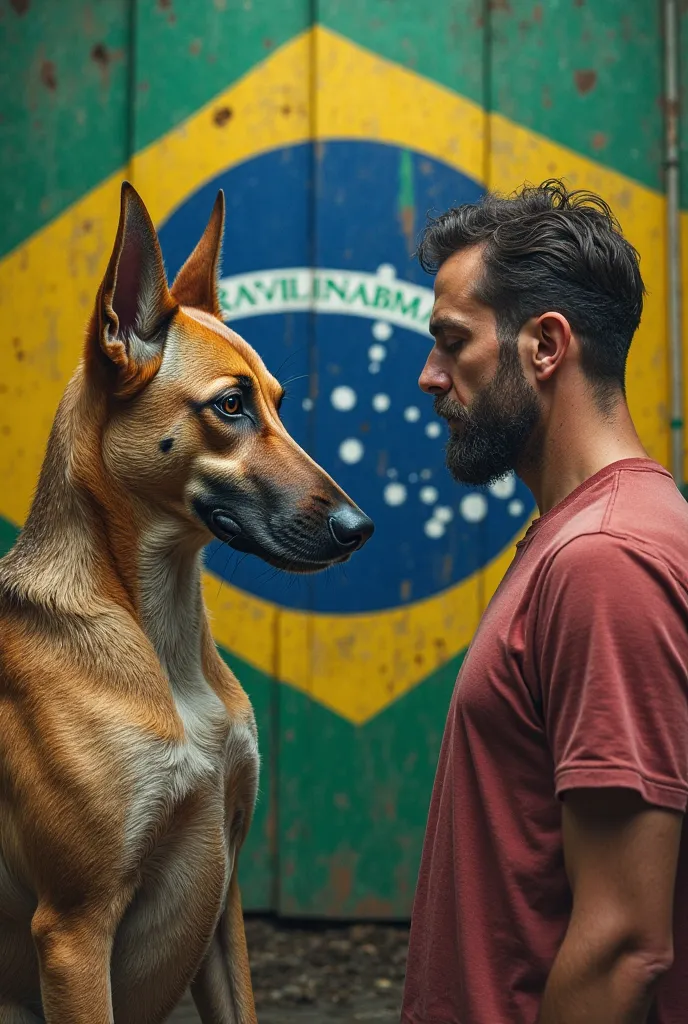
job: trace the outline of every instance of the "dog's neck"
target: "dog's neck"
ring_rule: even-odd
[[[77,442],[92,445],[91,438],[86,436],[94,433],[87,418],[80,415],[81,391],[74,377],[69,384],[58,409],[49,439],[36,490],[26,522],[14,548],[3,562],[3,583],[12,590],[17,601],[38,607],[47,606],[54,610],[77,614],[87,613],[100,596],[98,585],[107,556],[102,544],[99,549],[96,536],[100,523],[89,492],[74,485],[73,459]]]
[[[175,524],[167,520],[160,519],[146,530],[139,548],[138,573],[139,610],[142,627],[153,645],[160,661],[172,683],[181,686],[197,676],[201,658],[201,642],[204,611],[200,586],[201,566],[200,552],[195,546],[191,546]]]
[[[0,582],[22,603],[87,617],[115,604],[125,609],[145,632],[168,674],[184,675],[185,657],[199,658],[204,613],[200,588],[201,542],[168,519],[135,509],[129,496],[114,490],[99,461],[102,415],[81,376],[77,375],[68,387],[56,417],[31,510],[16,546],[0,567]]]

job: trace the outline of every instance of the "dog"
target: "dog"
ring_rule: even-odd
[[[201,595],[202,548],[214,537],[288,572],[313,572],[346,560],[370,538],[374,524],[288,434],[278,415],[284,391],[250,345],[222,323],[217,284],[224,220],[224,195],[219,193],[203,236],[169,288],[156,230],[138,193],[125,181],[115,242],[87,332],[84,355],[58,407],[30,514],[14,547],[0,565],[0,1024],[152,1024],[165,1020],[189,985],[203,1024],[252,1024],[256,1021],[237,875],[237,859],[251,822],[259,771],[256,725],[248,697],[215,649]]]

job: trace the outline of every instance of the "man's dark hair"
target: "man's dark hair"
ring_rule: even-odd
[[[630,344],[640,321],[645,291],[639,268],[639,254],[623,236],[619,225],[606,202],[590,191],[569,191],[560,180],[550,179],[537,186],[527,185],[509,197],[488,193],[477,203],[453,208],[427,224],[417,252],[423,269],[434,274],[450,255],[473,245],[484,245],[484,274],[475,296],[494,310],[501,341],[514,339],[526,321],[549,310],[563,314],[580,340],[582,368],[601,398],[624,388],[625,366]]]

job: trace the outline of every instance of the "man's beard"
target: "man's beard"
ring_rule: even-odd
[[[491,382],[478,392],[468,408],[455,402],[446,395],[435,398],[435,411],[438,416],[454,421],[446,450],[446,465],[456,481],[464,484],[488,485],[513,470],[523,470],[538,460],[540,447],[538,426],[541,415],[537,394],[524,376],[515,342],[503,342],[500,346],[498,366]]]

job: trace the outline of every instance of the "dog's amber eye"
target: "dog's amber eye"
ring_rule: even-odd
[[[239,415],[242,411],[242,404],[241,397],[237,394],[232,394],[226,396],[220,400],[218,404],[220,409],[225,415],[232,416]]]

